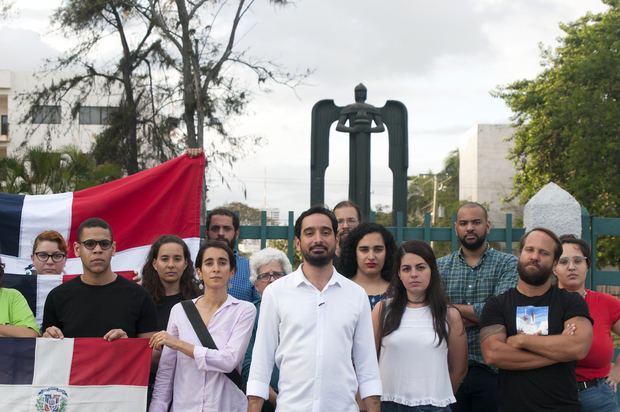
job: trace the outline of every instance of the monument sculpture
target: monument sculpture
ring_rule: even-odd
[[[367,220],[370,213],[370,145],[371,133],[378,133],[388,129],[389,149],[389,166],[393,174],[393,223],[396,224],[397,212],[402,212],[405,223],[406,221],[407,179],[408,156],[407,137],[407,109],[400,101],[388,100],[381,109],[366,103],[367,88],[361,83],[355,87],[355,103],[342,107],[336,106],[333,100],[321,100],[314,105],[312,113],[311,144],[311,204],[324,203],[324,181],[325,171],[329,163],[329,131],[332,124],[337,120],[336,131],[349,133],[349,199],[359,205],[363,218]]]

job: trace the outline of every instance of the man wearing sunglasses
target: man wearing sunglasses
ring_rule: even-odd
[[[140,286],[114,273],[111,269],[110,263],[116,247],[111,229],[107,222],[98,218],[89,218],[78,227],[77,240],[74,244],[75,255],[82,260],[83,274],[55,288],[49,293],[45,303],[43,321],[43,337],[61,338],[65,337],[101,337],[110,341],[121,338],[134,337],[143,338],[151,336],[157,329],[157,317],[155,305],[150,295]]]

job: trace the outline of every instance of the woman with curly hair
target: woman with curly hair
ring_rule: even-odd
[[[449,305],[433,252],[429,245],[419,239],[403,243],[394,256],[394,276],[390,285],[391,297],[377,304],[372,313],[375,341],[379,357],[379,367],[383,390],[380,410],[389,412],[428,411],[450,411],[449,405],[455,402],[454,396],[467,371],[467,338],[460,315],[457,309]]]
[[[165,330],[167,325],[171,308],[177,303],[187,299],[192,299],[200,295],[200,290],[194,276],[193,264],[188,247],[180,237],[173,235],[162,235],[151,246],[142,270],[142,286],[150,293],[154,300],[158,311],[158,330]]]
[[[339,262],[339,272],[359,285],[366,291],[372,309],[385,295],[392,277],[392,259],[397,246],[391,233],[382,225],[370,222],[363,222],[350,232],[343,245]]]

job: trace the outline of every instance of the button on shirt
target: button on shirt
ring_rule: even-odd
[[[268,399],[269,384],[274,363],[280,368],[278,411],[359,411],[354,397],[359,386],[361,398],[382,395],[368,299],[364,289],[335,271],[325,287],[321,292],[307,280],[302,271],[303,264],[298,270],[274,282],[264,291],[246,394]]]
[[[494,250],[488,246],[485,252],[474,268],[468,265],[463,255],[462,249],[437,260],[438,269],[445,283],[446,291],[452,304],[472,305],[475,315],[480,318],[485,303],[490,296],[498,295],[517,285],[518,277],[516,270],[517,258],[513,255]],[[482,354],[479,341],[480,327],[466,328],[468,339],[468,354],[469,360],[485,364]]]
[[[235,369],[239,371],[252,332],[256,311],[254,305],[228,296],[227,300],[213,315],[208,325],[208,330],[218,350],[203,347],[181,304],[176,304],[171,311],[167,331],[173,336],[194,346],[194,359],[180,352],[164,347],[159,364],[154,391],[149,412],[167,412],[171,400],[172,404],[171,412],[217,411],[236,412],[247,412],[247,398],[243,393],[225,374]],[[203,296],[192,300],[195,302]]]

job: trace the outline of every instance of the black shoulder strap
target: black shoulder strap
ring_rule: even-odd
[[[216,350],[218,349],[213,340],[196,307],[192,300],[185,300],[181,302],[187,316],[202,345],[207,348]],[[225,375],[245,394],[245,386],[239,372],[235,369]]]

